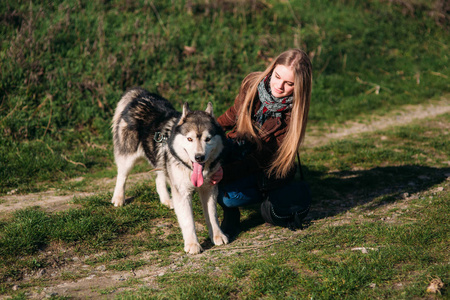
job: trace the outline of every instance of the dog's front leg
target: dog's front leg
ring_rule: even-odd
[[[208,228],[210,238],[215,245],[221,245],[229,243],[228,237],[224,234],[220,228],[218,219],[217,214],[217,201],[218,189],[217,184],[213,186],[209,186],[199,189],[199,197],[201,201],[204,214],[205,218]]]
[[[203,250],[198,241],[195,229],[194,217],[192,208],[191,191],[179,191],[176,187],[172,186],[172,197],[174,208],[182,233],[184,241],[184,249],[186,253],[193,254],[197,254],[203,251]]]

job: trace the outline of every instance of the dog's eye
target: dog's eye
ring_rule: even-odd
[[[210,139],[212,138],[208,137],[206,139],[205,137],[205,142],[208,142],[212,140]]]
[[[189,137],[186,139],[190,142],[192,142],[194,140],[190,137]]]

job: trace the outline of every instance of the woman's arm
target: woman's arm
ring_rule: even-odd
[[[225,131],[231,130],[236,124],[238,112],[237,114],[236,104],[236,100],[234,104],[234,105],[230,107],[227,111],[217,118],[217,120],[219,124]]]

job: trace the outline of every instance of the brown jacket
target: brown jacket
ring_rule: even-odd
[[[224,174],[223,182],[228,182],[258,172],[260,173],[267,168],[272,161],[274,156],[284,139],[291,117],[291,111],[284,113],[283,118],[277,118],[271,117],[267,118],[263,125],[259,134],[263,146],[259,149],[256,148],[241,160],[227,163],[223,166]],[[239,93],[235,99],[234,105],[232,106],[223,114],[217,119],[219,123],[226,132],[228,130],[227,137],[233,139],[237,139],[236,124],[240,109],[242,105],[249,87],[248,84],[240,87]],[[253,115],[257,112],[261,105],[260,101],[256,101],[253,110]],[[246,77],[257,76],[261,73],[251,73]]]

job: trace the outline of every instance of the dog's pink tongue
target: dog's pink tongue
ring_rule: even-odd
[[[202,173],[203,166],[201,164],[194,162],[193,165],[193,172],[191,176],[191,180],[192,184],[196,187],[200,187],[202,185],[204,181]]]

